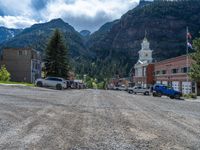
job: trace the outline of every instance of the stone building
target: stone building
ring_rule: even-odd
[[[146,37],[145,37],[141,45],[141,50],[139,52],[139,59],[137,63],[135,64],[134,69],[134,75],[133,79],[136,86],[137,85],[144,87],[149,87],[153,85],[153,75],[154,65],[152,63],[153,59],[152,56],[152,52],[153,52],[150,48],[150,44],[147,39]]]
[[[5,65],[7,69],[10,73],[11,75],[11,81],[22,82],[34,83],[34,82],[36,79],[41,77],[42,69],[42,62],[40,52],[37,51],[33,49],[27,48],[13,48],[11,49],[4,49],[1,54],[0,65],[0,66]]]

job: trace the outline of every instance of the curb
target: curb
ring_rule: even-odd
[[[18,86],[23,87],[27,85],[22,84],[0,84],[0,86]]]
[[[4,87],[2,86],[7,87],[12,87],[25,88],[35,88],[33,87],[22,84],[0,84],[0,86]]]
[[[185,101],[190,102],[199,102],[200,104],[200,99],[184,99]]]

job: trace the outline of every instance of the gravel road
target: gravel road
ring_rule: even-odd
[[[0,86],[0,149],[5,149],[14,150],[18,149],[22,150],[26,149],[35,150],[97,150],[131,150],[136,149],[140,150],[177,149],[177,150],[190,149],[195,150],[200,149],[200,102],[193,102],[177,100],[171,100],[167,98],[154,98],[150,96],[135,95],[131,95],[125,92],[93,90],[74,90],[58,91],[45,89],[33,88]]]

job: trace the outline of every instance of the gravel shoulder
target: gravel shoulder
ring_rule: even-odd
[[[200,149],[200,102],[195,102],[172,100],[165,98],[155,98],[150,96],[132,95],[124,92],[93,90],[73,90],[59,91],[47,89],[33,88],[27,88],[0,86],[0,149],[29,149],[38,150],[42,149],[51,150],[59,149],[68,150],[94,150],[111,149],[115,150],[152,149],[152,150],[159,149]]]

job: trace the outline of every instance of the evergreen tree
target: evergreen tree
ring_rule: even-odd
[[[199,38],[195,40],[194,40],[193,44],[195,49],[195,53],[194,53],[191,55],[194,61],[195,61],[192,65],[190,73],[190,77],[194,80],[198,82],[200,81],[200,38]]]
[[[69,70],[69,65],[68,50],[65,45],[63,39],[63,38],[59,30],[57,29],[56,29],[53,36],[51,38],[48,44],[46,49],[45,64],[45,72],[46,76],[54,76],[59,77],[68,78]]]

